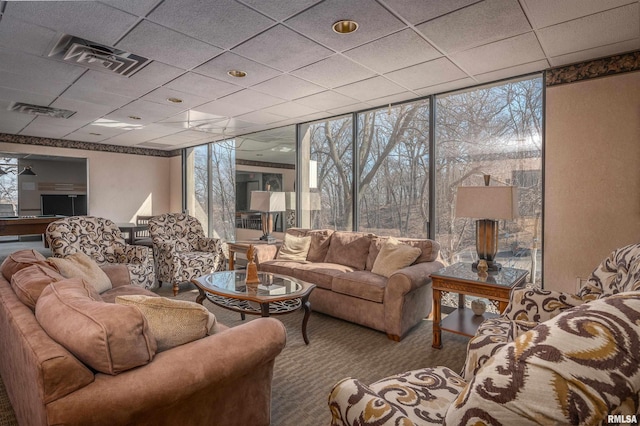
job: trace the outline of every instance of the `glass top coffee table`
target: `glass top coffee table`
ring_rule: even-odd
[[[315,285],[283,275],[262,272],[258,273],[260,284],[245,284],[246,274],[243,270],[232,270],[212,273],[192,280],[199,292],[196,302],[202,304],[205,298],[218,306],[241,313],[241,318],[245,320],[245,314],[259,315],[266,317],[293,312],[303,308],[305,312],[302,324],[302,333],[305,343],[309,344],[306,328],[311,311],[311,307],[308,298]]]

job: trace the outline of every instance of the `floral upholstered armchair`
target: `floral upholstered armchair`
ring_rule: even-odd
[[[615,250],[593,271],[577,294],[536,289],[520,289],[513,291],[509,305],[501,317],[484,321],[479,327],[475,335],[468,343],[467,356],[462,374],[466,380],[470,380],[485,362],[500,348],[524,333],[564,311],[584,303],[619,293],[640,290],[640,244],[633,244]]]
[[[126,244],[118,227],[109,219],[90,216],[74,216],[60,219],[48,225],[45,236],[54,257],[64,257],[77,252],[82,252],[92,258],[98,265],[113,264],[126,264],[132,285],[148,289],[156,287],[152,249],[148,247]]]
[[[446,367],[436,367],[406,372],[367,385],[350,378],[338,382],[331,391],[328,402],[333,426],[428,425],[434,424],[457,425],[557,425],[561,424],[590,425],[608,424],[608,414],[617,415],[627,420],[640,417],[640,354],[637,349],[640,344],[640,292],[623,292],[566,309],[553,318],[539,324],[499,348],[471,378],[465,379]]]
[[[215,238],[209,238],[205,237],[202,226],[196,218],[183,213],[170,213],[152,217],[149,221],[149,231],[152,239],[157,275],[160,282],[168,282],[172,284],[174,295],[178,294],[180,283],[210,273],[226,269],[226,248],[222,240]]]

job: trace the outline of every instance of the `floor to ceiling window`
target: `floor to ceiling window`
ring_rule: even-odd
[[[301,142],[300,176],[302,176],[300,184],[301,207],[299,211],[302,227],[315,228],[330,228],[336,230],[351,230],[353,226],[353,119],[351,115],[313,123],[307,123],[300,126],[299,135]]]
[[[536,282],[540,280],[539,261],[541,256],[542,210],[542,77],[536,76],[436,97],[435,152],[436,223],[435,238],[441,245],[443,258],[450,262],[475,260],[475,226],[473,218],[459,218],[455,216],[455,206],[457,187],[465,185],[484,185],[483,175],[490,174],[492,185],[511,185],[519,187],[519,218],[512,221],[500,221],[499,249],[497,260],[504,265],[531,270]]]
[[[18,159],[11,157],[0,157],[0,216],[13,216],[17,215],[18,197],[18,184],[17,180],[18,168]]]
[[[357,148],[359,164],[358,194],[359,216],[359,230],[377,234],[408,237],[428,237],[429,225],[429,100],[427,100],[387,107],[358,114],[358,127]]]

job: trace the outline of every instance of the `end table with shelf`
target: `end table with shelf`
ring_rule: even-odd
[[[432,347],[439,349],[442,348],[441,334],[442,330],[473,337],[479,326],[485,319],[498,317],[498,314],[486,312],[481,316],[477,316],[469,309],[465,308],[465,295],[489,299],[498,309],[501,314],[508,305],[512,289],[524,286],[528,274],[526,270],[504,267],[499,271],[490,273],[484,278],[479,276],[477,272],[472,270],[471,264],[463,263],[457,263],[431,274],[433,293],[433,338]],[[449,292],[458,293],[459,297],[457,309],[442,320],[441,301],[443,292]]]

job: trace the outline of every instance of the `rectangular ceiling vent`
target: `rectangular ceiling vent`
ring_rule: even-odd
[[[111,73],[127,77],[132,75],[150,61],[150,59],[117,49],[79,38],[71,35],[63,34],[54,45],[48,56],[58,60],[105,72]]]
[[[45,116],[55,118],[68,118],[77,112],[68,110],[30,104],[18,102],[14,102],[9,105],[8,110],[27,114]]]

